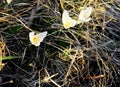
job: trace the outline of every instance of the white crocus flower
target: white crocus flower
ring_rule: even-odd
[[[72,19],[69,15],[69,12],[66,10],[64,10],[62,15],[62,19],[63,25],[65,29],[72,27],[74,27],[76,24],[76,20]]]
[[[7,2],[9,5],[12,1],[13,0],[7,0]]]
[[[90,16],[92,11],[92,7],[87,7],[86,9],[81,11],[79,15],[78,23],[85,22],[87,22],[91,20],[91,17]]]
[[[35,35],[35,32],[30,32],[29,34],[29,38],[31,43],[36,46],[39,46],[40,44],[46,36],[47,35],[47,31],[40,33]]]

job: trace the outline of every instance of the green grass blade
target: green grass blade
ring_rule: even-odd
[[[0,57],[0,61],[3,60],[8,60],[18,58],[18,56],[4,56],[3,58],[2,56],[2,60]]]

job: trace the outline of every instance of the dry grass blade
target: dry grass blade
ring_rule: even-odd
[[[1,70],[4,66],[6,64],[2,63],[2,61],[3,55],[4,57],[6,53],[5,52],[5,44],[1,35],[0,42],[0,72]]]

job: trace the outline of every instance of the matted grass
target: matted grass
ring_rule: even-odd
[[[0,75],[0,86],[5,87],[116,87],[120,87],[120,68],[119,70],[120,64],[120,47],[119,43],[120,39],[120,0],[20,0],[13,0],[9,5],[4,2],[0,1],[0,36],[1,34],[0,41],[0,70],[1,68]],[[73,27],[68,29],[64,29],[62,22],[62,16],[63,10],[68,10],[71,17],[77,20],[79,14],[82,9],[90,6],[94,7],[93,8],[91,16],[92,20],[86,23],[81,23]],[[39,47],[36,47],[30,43],[29,38],[29,31],[35,31],[39,32],[48,31],[48,35],[41,43]],[[3,60],[7,57],[8,59]]]

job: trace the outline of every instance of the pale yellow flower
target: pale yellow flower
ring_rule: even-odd
[[[76,20],[72,19],[69,15],[69,12],[66,10],[64,10],[62,16],[62,22],[65,29],[72,27],[74,27],[76,24]]]
[[[12,1],[13,0],[6,0],[9,5]]]
[[[30,32],[29,34],[29,38],[31,43],[36,46],[39,46],[40,44],[46,36],[47,35],[47,31],[40,33],[35,35],[35,32]]]
[[[87,7],[86,9],[81,11],[79,15],[78,22],[78,23],[85,22],[89,22],[91,19],[90,14],[91,16],[92,11],[92,7]]]

